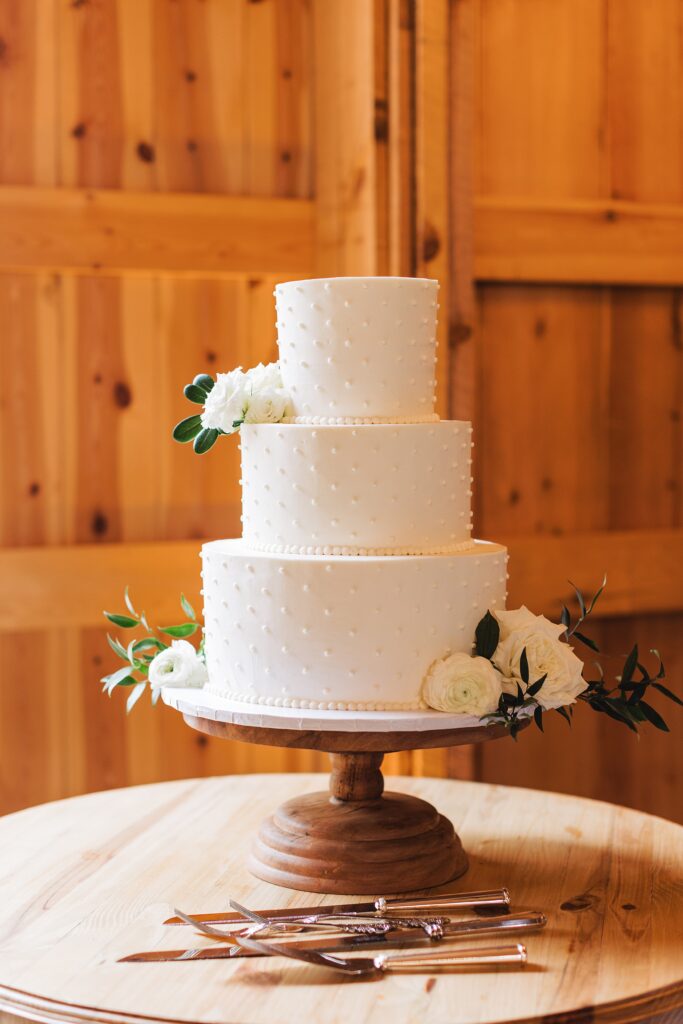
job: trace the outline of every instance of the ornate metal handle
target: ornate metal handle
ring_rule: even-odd
[[[422,951],[397,955],[382,955],[374,958],[375,967],[382,971],[410,971],[414,970],[474,967],[493,965],[524,965],[527,961],[527,951],[525,945],[518,944],[511,946],[462,950],[449,950],[436,952]]]

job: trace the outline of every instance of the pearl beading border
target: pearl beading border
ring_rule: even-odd
[[[286,424],[324,425],[362,425],[385,424],[415,424],[440,422],[439,414],[433,413],[432,414],[407,417],[338,417],[316,416],[286,416],[280,422]]]
[[[429,710],[428,705],[420,699],[413,702],[405,702],[319,701],[285,697],[264,697],[239,691],[234,691],[220,685],[209,682],[205,685],[204,690],[209,693],[222,698],[243,703],[265,706],[309,710],[332,711],[400,711]]]
[[[476,547],[475,541],[470,539],[449,545],[417,547],[413,546],[383,547],[365,547],[349,545],[314,545],[260,544],[245,539],[248,550],[271,554],[314,556],[370,557],[427,556],[450,555],[472,550]]]

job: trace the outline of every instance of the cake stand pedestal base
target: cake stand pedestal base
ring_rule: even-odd
[[[211,736],[257,744],[329,752],[332,762],[329,793],[304,794],[287,801],[262,823],[251,852],[248,868],[260,879],[293,889],[330,894],[401,894],[443,885],[467,871],[468,859],[452,825],[430,803],[407,794],[385,792],[381,766],[384,753],[478,743],[507,735],[502,725],[462,724],[462,718],[436,712],[390,713],[339,713],[263,708],[235,704],[198,691],[162,690],[164,701],[179,710],[190,727]]]
[[[316,793],[299,796],[284,803],[261,826],[249,862],[251,873],[264,880],[279,885],[312,892],[346,894],[353,893],[401,892],[432,887],[452,880],[467,871],[467,857],[451,823],[428,802],[409,795],[389,792],[383,795],[384,781],[381,771],[382,753],[331,753],[332,767],[329,793]]]

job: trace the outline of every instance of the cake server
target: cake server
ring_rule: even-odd
[[[430,971],[447,968],[460,968],[503,965],[524,965],[527,961],[526,947],[520,944],[510,946],[472,949],[417,951],[409,953],[388,955],[384,954],[371,958],[367,957],[350,959],[312,950],[303,950],[277,943],[269,943],[242,936],[236,936],[237,943],[244,948],[270,956],[283,956],[319,966],[339,970],[350,976],[362,977],[382,974],[389,971]]]
[[[341,914],[366,916],[370,915],[389,916],[419,913],[438,913],[478,907],[507,907],[511,903],[508,888],[492,890],[446,894],[410,899],[388,899],[380,897],[370,902],[325,905],[317,904],[313,906],[290,908],[277,908],[259,911],[261,916],[271,919],[298,920],[307,919],[312,922],[320,917]],[[219,924],[246,924],[250,920],[239,913],[227,912],[191,914],[195,921]],[[163,923],[169,925],[181,925],[187,923],[177,916],[173,916]]]

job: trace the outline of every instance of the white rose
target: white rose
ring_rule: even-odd
[[[502,678],[488,659],[459,652],[433,663],[428,672],[422,687],[422,695],[426,704],[436,710],[480,717],[496,710],[502,689]]]
[[[247,385],[252,393],[263,389],[281,389],[283,385],[281,376],[280,367],[278,361],[265,365],[261,363],[246,372]]]
[[[203,687],[208,678],[206,667],[196,650],[188,641],[181,639],[173,641],[170,647],[163,651],[159,652],[149,665],[148,679],[153,689],[159,689],[165,687]]]
[[[243,419],[248,402],[247,378],[240,367],[228,373],[218,373],[214,386],[207,397],[201,419],[203,427],[219,429],[226,433],[230,433],[234,431],[233,423]]]
[[[289,401],[286,393],[277,389],[265,388],[252,394],[248,399],[247,409],[245,415],[245,423],[273,423],[280,422],[287,413]]]
[[[518,682],[524,688],[521,678],[520,664],[522,653],[525,649],[529,668],[529,682],[533,683],[545,675],[547,679],[535,697],[539,704],[546,709],[556,708],[574,703],[578,694],[585,690],[586,684],[582,677],[583,664],[569,644],[560,640],[566,627],[552,622],[543,616],[535,616],[524,606],[516,611],[496,612],[496,616],[501,625],[501,638],[492,660],[504,678],[503,687],[507,692],[516,694]]]

